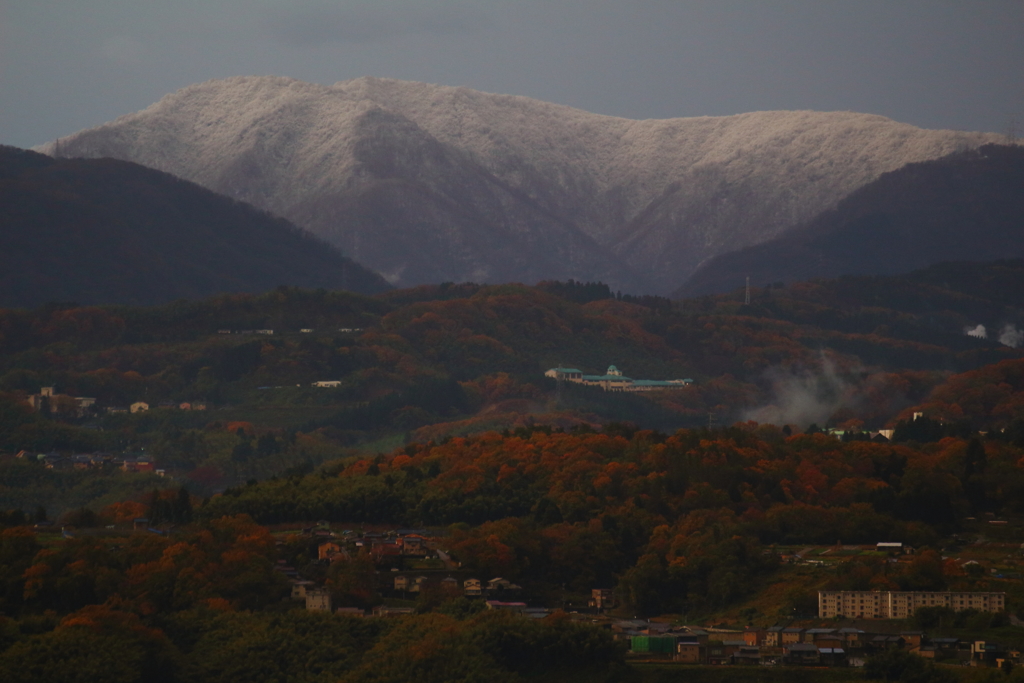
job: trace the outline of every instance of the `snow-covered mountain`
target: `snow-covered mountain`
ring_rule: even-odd
[[[279,214],[321,236],[400,286],[442,281],[536,281],[542,279],[600,280],[627,291],[665,293],[680,285],[700,263],[718,254],[765,241],[813,216],[886,171],[999,139],[993,134],[924,130],[874,115],[840,112],[781,111],[727,116],[638,121],[598,115],[533,99],[396,80],[365,78],[324,86],[279,77],[237,77],[189,86],[138,112],[44,145],[38,150],[62,157],[115,157],[163,170]]]

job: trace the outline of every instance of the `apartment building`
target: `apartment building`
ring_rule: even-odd
[[[894,591],[819,591],[819,618],[829,618],[837,616],[852,618],[902,619],[912,615],[918,609],[924,607],[946,607],[956,611],[971,609],[996,613],[1005,609],[1005,593],[973,592],[916,592]]]

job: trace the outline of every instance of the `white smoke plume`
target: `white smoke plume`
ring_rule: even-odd
[[[968,336],[970,336],[981,339],[987,339],[987,331],[984,325],[978,324],[976,327],[972,328],[969,327],[964,329],[964,333]]]
[[[827,358],[823,358],[820,369],[816,371],[793,372],[776,369],[771,370],[766,374],[772,383],[773,400],[770,404],[749,410],[744,414],[743,419],[778,425],[792,424],[805,427],[813,423],[823,426],[838,409],[856,400],[855,389],[838,374],[834,366]]]
[[[1006,324],[1003,328],[999,336],[999,342],[1004,345],[1014,348],[1019,348],[1024,346],[1024,330],[1018,330],[1013,324]]]

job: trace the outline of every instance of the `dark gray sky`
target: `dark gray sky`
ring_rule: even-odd
[[[1012,119],[1024,130],[1024,0],[341,0],[0,0],[0,143],[29,147],[148,106],[166,93],[195,82],[237,75],[282,75],[325,84],[366,75],[424,81],[534,97],[604,114],[643,118],[728,114],[771,109],[849,110],[876,113],[924,127],[1006,132]]]

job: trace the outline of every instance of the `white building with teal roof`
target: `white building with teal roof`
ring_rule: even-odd
[[[552,368],[545,372],[545,376],[562,381],[568,381],[590,386],[599,386],[606,391],[629,392],[665,390],[683,388],[692,383],[692,379],[657,380],[635,379],[626,376],[614,365],[610,365],[603,375],[588,375],[575,368]]]

